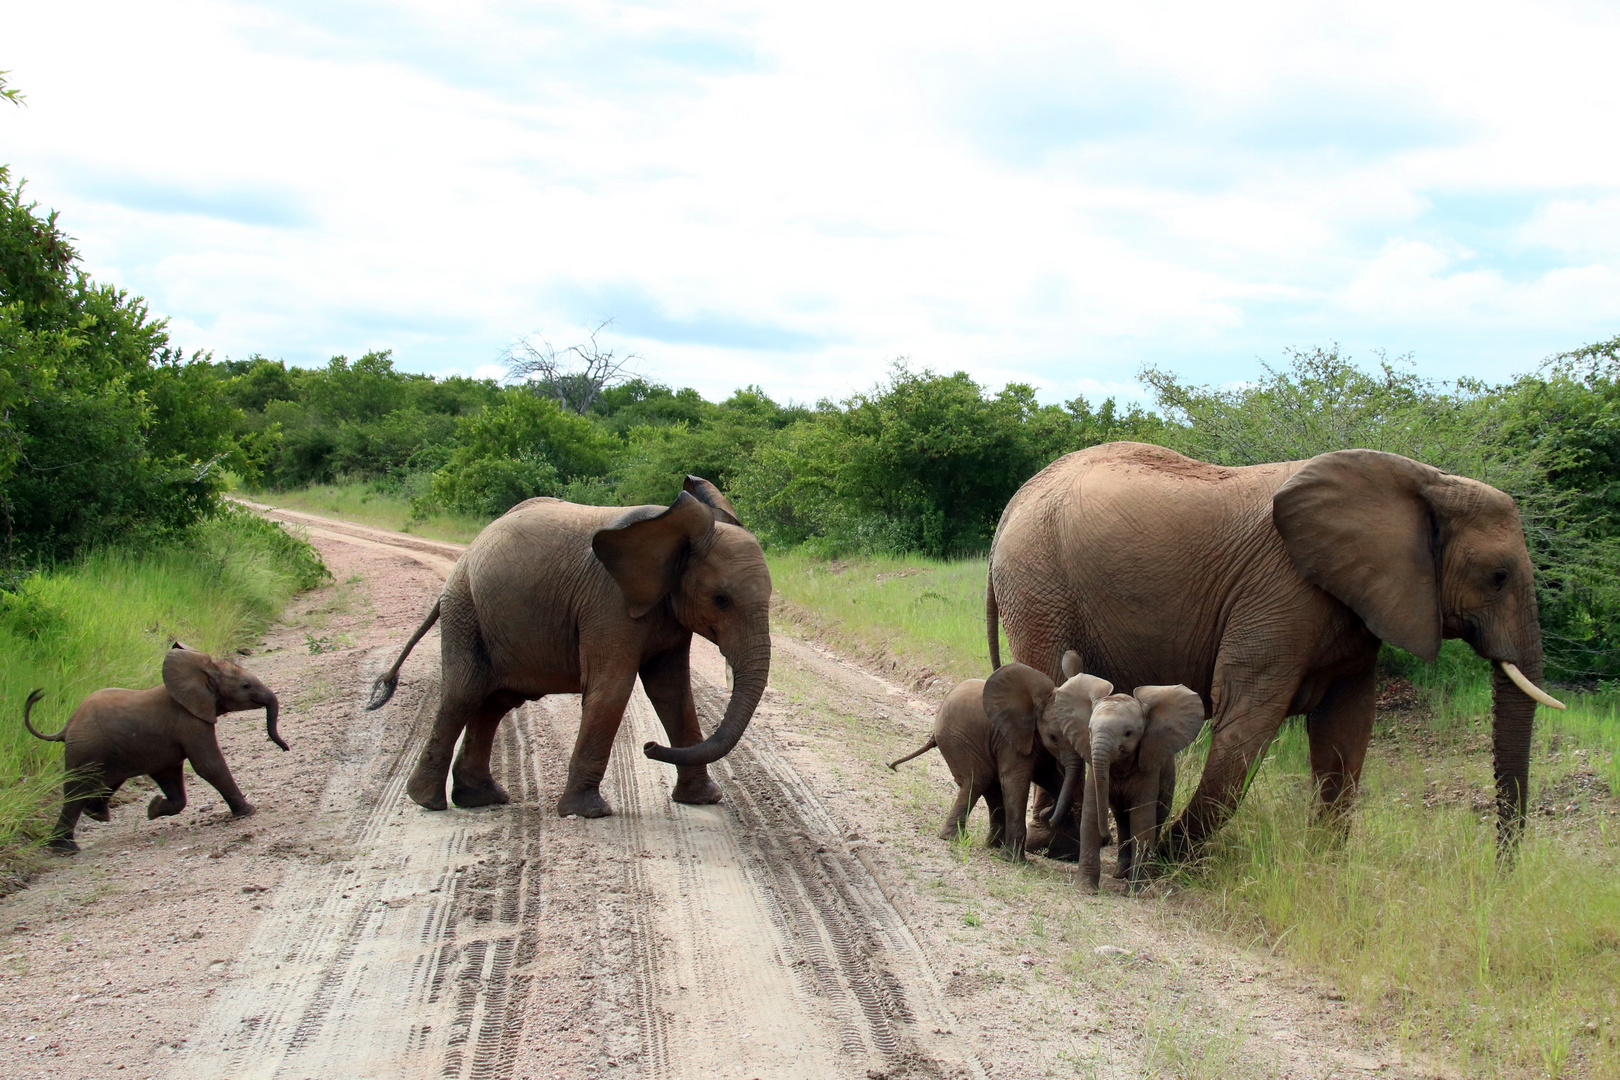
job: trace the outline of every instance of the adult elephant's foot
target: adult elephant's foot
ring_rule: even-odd
[[[598,818],[608,816],[613,812],[595,787],[576,791],[565,792],[559,799],[557,805],[557,814],[562,817],[574,815],[584,818]]]
[[[411,800],[426,809],[437,811],[447,810],[448,806],[444,791],[444,776],[425,775],[419,768],[411,777],[407,786],[407,794]]]
[[[678,780],[671,793],[672,800],[679,803],[698,805],[707,805],[721,802],[723,796],[720,788],[707,774],[696,777],[683,777]]]
[[[510,802],[510,797],[503,787],[492,779],[462,781],[457,779],[452,783],[451,800],[457,807],[470,808],[492,805],[506,804]]]

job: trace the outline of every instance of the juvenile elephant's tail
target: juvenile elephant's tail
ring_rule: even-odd
[[[888,766],[892,772],[900,764],[913,759],[937,747],[937,742],[934,736],[931,734],[926,743],[919,749],[908,755],[889,763]]]
[[[999,611],[994,589],[993,576],[987,573],[986,599],[985,603],[988,651],[993,672],[1001,667],[1000,652]]]
[[[45,695],[42,689],[34,689],[25,701],[24,722],[26,729],[36,738],[47,741],[65,742],[65,728],[57,733],[50,735],[43,734],[32,727],[30,716],[32,707]]]
[[[415,646],[439,619],[441,610],[441,600],[436,600],[426,618],[407,642],[389,670],[379,677],[374,684],[370,699],[366,707],[369,712],[379,709],[389,701],[396,690],[399,673],[403,664]]]

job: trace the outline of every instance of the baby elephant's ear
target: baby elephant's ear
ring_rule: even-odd
[[[1065,652],[1061,661],[1061,670],[1065,679],[1072,679],[1083,671],[1083,665],[1080,656],[1077,651],[1071,649]]]
[[[218,670],[209,654],[184,648],[178,644],[165,653],[162,665],[163,684],[171,697],[191,714],[208,723],[214,723],[217,717],[217,694]]]
[[[1065,738],[1084,754],[1089,747],[1091,739],[1089,725],[1091,715],[1098,703],[1113,693],[1113,685],[1108,681],[1089,674],[1075,672],[1056,690],[1054,706],[1057,721]],[[1068,670],[1068,657],[1077,655],[1071,652],[1065,658],[1065,670]]]
[[[687,475],[682,490],[692,495],[709,507],[716,521],[733,525],[741,525],[733,506],[714,484],[706,479],[693,475]]]
[[[1015,662],[1002,666],[986,680],[983,696],[983,706],[992,726],[1018,754],[1028,755],[1033,753],[1038,720],[1052,697],[1056,687],[1048,676],[1026,665]]]
[[[1203,703],[1198,694],[1184,685],[1151,685],[1138,687],[1133,695],[1142,705],[1147,723],[1138,751],[1138,759],[1142,766],[1152,768],[1161,766],[1194,740],[1204,725],[1205,715]]]

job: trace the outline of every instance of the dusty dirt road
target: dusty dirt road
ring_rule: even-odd
[[[420,643],[384,711],[362,711],[371,684],[428,607],[460,547],[284,511],[271,515],[309,532],[337,583],[301,599],[245,663],[279,691],[292,754],[279,755],[251,716],[221,727],[226,756],[260,814],[235,822],[193,776],[193,807],[177,818],[147,823],[133,794],[107,824],[84,828],[82,856],[53,863],[30,887],[0,901],[0,1075],[11,1077],[295,1078],[348,1077],[687,1078],[1424,1075],[1352,1022],[1331,991],[1192,932],[1164,901],[1078,896],[1070,867],[1037,859],[1021,867],[933,838],[953,791],[936,754],[895,775],[880,764],[926,736],[934,704],[787,633],[776,637],[771,688],[740,748],[713,770],[727,797],[715,808],[670,803],[673,770],[643,758],[638,747],[662,731],[639,689],[626,716],[606,782],[614,817],[560,820],[551,812],[578,720],[578,697],[549,698],[514,711],[502,725],[496,766],[515,801],[506,807],[426,813],[402,792],[436,702],[437,633]],[[724,665],[715,649],[699,641],[692,665],[706,727],[724,710]]]

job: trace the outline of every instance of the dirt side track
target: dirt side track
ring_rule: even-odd
[[[558,820],[550,809],[578,720],[577,697],[550,698],[518,709],[502,723],[496,770],[515,801],[506,807],[432,814],[415,808],[402,789],[436,706],[437,635],[419,645],[381,722],[361,713],[370,683],[347,688],[355,719],[349,752],[328,785],[324,808],[345,818],[340,842],[354,853],[348,861],[303,866],[285,879],[218,1001],[191,1039],[176,1078],[578,1075],[587,1065],[627,1077],[982,1077],[983,1069],[952,1030],[936,981],[912,934],[859,857],[848,851],[830,815],[759,727],[715,773],[728,798],[716,807],[679,806],[667,798],[674,772],[638,752],[662,730],[638,687],[619,735],[607,787],[616,815],[600,821]],[[704,722],[716,723],[725,700],[722,660],[705,642],[694,664]],[[320,538],[381,546],[393,539],[376,531],[322,522]],[[411,549],[439,562],[451,546],[417,542]],[[578,1026],[592,1030],[578,1043],[549,1037]],[[392,658],[385,648],[369,659],[372,675]]]

